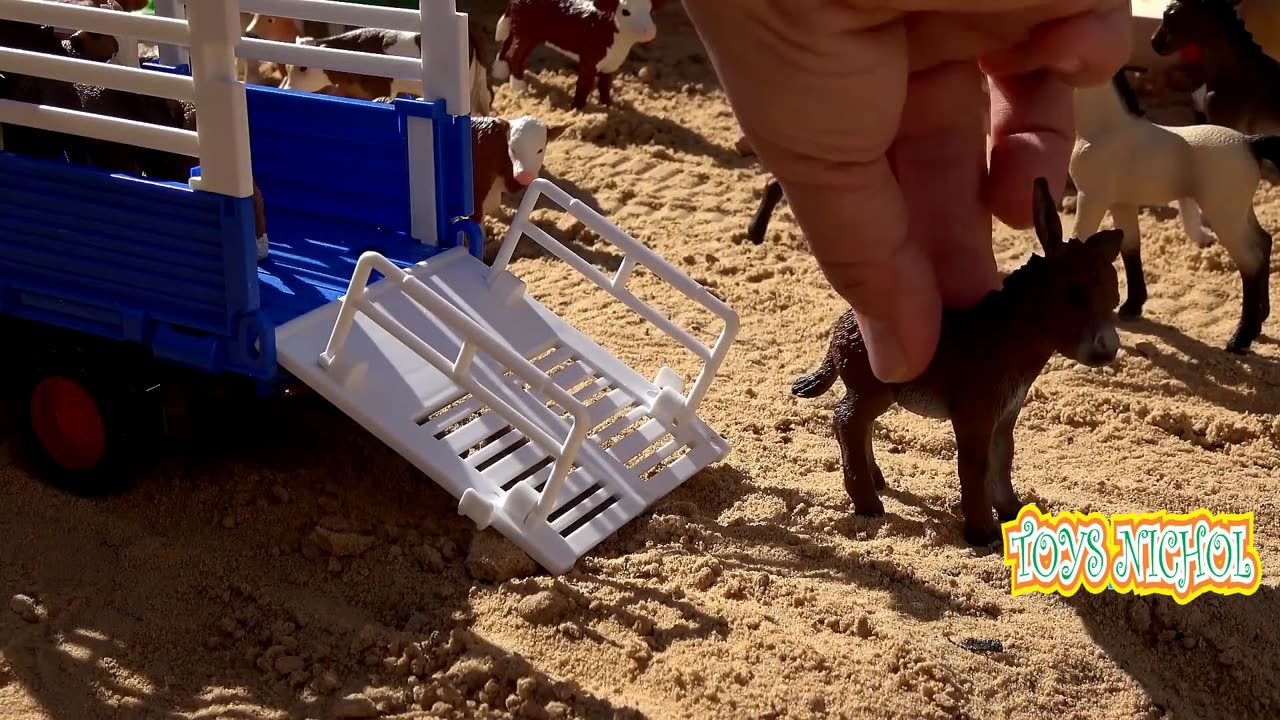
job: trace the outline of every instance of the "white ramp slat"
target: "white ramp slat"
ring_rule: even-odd
[[[405,278],[389,277],[370,284],[354,307],[370,308],[356,312],[344,344],[337,345],[328,367],[319,360],[329,345],[344,300],[335,301],[277,329],[277,351],[280,365],[339,407],[460,500],[482,498],[482,506],[460,502],[460,511],[498,530],[551,572],[564,573],[585,553],[701,469],[724,458],[729,444],[694,414],[681,419],[678,440],[672,440],[668,423],[648,417],[649,403],[663,391],[506,280],[495,280],[493,270],[458,247],[409,269]],[[468,377],[515,411],[538,432],[559,442],[568,436],[571,416],[547,392],[561,392],[561,402],[576,405],[590,422],[587,432],[604,423],[616,437],[602,449],[603,433],[587,436],[551,506],[540,516],[528,510],[552,477],[556,453],[530,439],[496,408],[487,407],[440,367],[432,364],[375,321],[378,312],[400,323],[404,331],[455,363],[465,338],[401,289],[416,281],[464,312],[482,330],[531,363],[528,371],[544,373],[542,391],[529,389],[529,380],[484,352],[477,352],[466,366]]]

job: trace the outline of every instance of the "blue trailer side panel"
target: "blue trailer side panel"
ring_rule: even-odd
[[[247,89],[253,174],[269,207],[408,234],[411,220],[407,142],[401,120],[394,106],[251,85]]]
[[[104,337],[148,344],[159,356],[212,371],[231,369],[257,375],[270,374],[275,357],[249,357],[239,347],[243,334],[261,332],[251,200],[195,191],[183,184],[151,181],[127,175],[0,152],[0,312]]]

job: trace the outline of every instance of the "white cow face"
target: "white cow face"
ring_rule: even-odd
[[[508,151],[512,164],[514,178],[522,185],[527,186],[537,177],[541,169],[547,144],[561,135],[566,128],[562,126],[549,128],[541,121],[528,115],[511,120],[508,138]]]
[[[327,74],[323,68],[297,65],[287,65],[285,78],[280,87],[286,89],[308,92],[318,92],[331,84]],[[314,38],[300,37],[295,42],[300,45],[315,45]]]
[[[615,24],[620,34],[626,37],[642,42],[649,42],[655,39],[657,34],[656,24],[652,16],[652,0],[619,0],[617,10],[615,14]]]

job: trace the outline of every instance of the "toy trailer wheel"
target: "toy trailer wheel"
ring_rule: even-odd
[[[15,404],[19,432],[26,455],[42,479],[55,487],[78,496],[104,496],[124,490],[132,481],[153,443],[147,441],[158,439],[159,413],[150,411],[154,402],[145,391],[135,388],[125,379],[100,376],[74,365],[60,363],[32,369],[20,387]]]

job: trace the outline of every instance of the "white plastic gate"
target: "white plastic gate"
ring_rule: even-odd
[[[363,255],[344,297],[277,329],[278,362],[457,497],[459,510],[482,528],[493,526],[554,574],[566,572],[586,552],[701,469],[725,457],[729,444],[695,415],[737,332],[737,314],[675,267],[543,178],[530,185],[492,267],[456,248],[403,271],[375,252]],[[528,235],[701,358],[705,364],[687,395],[678,374],[666,368],[647,380],[524,292],[524,284],[506,269],[518,241]],[[710,348],[627,290],[628,279],[639,264],[722,319],[725,327]],[[529,221],[533,206],[545,195],[625,254],[614,277],[606,276]],[[385,277],[369,284],[373,269]]]

